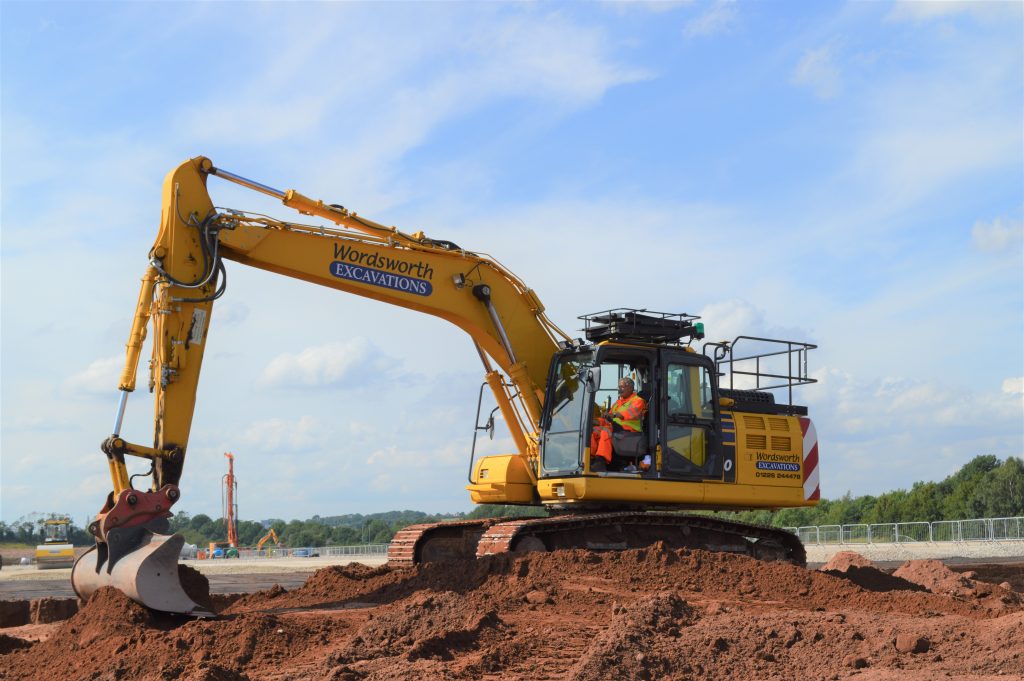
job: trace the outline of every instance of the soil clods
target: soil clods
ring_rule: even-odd
[[[818,571],[735,555],[657,548],[610,553],[575,551],[498,556],[462,563],[434,564],[399,570],[350,566],[321,569],[294,591],[277,588],[214,604],[224,608],[217,619],[199,620],[153,613],[108,588],[97,591],[71,619],[53,625],[49,636],[34,644],[10,636],[0,639],[0,679],[122,680],[183,679],[190,681],[330,679],[380,681],[407,679],[557,679],[584,681],[611,679],[658,679],[742,681],[749,679],[906,679],[926,681],[945,675],[971,679],[1024,678],[1024,606],[1019,592],[962,575],[932,561],[911,561],[890,576],[866,561],[846,556]]]

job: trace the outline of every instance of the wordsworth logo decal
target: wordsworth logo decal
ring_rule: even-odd
[[[391,273],[368,267],[335,261],[331,263],[330,271],[333,276],[341,278],[408,293],[429,297],[432,293],[432,285],[429,281],[399,274]]]
[[[760,470],[783,471],[800,471],[800,464],[790,463],[761,461],[756,462],[756,468]]]

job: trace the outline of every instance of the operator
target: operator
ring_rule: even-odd
[[[643,419],[646,414],[647,406],[645,400],[635,393],[635,384],[631,378],[623,377],[618,382],[619,398],[608,411],[601,415],[592,430],[591,443],[591,470],[606,470],[606,466],[612,463],[612,433],[616,430],[631,432],[642,432]]]

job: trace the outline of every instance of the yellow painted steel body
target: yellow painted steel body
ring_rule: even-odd
[[[73,546],[68,540],[68,535],[71,523],[69,518],[52,518],[44,521],[44,543],[36,547],[34,558],[38,569],[64,568],[72,566],[75,559]]]
[[[791,416],[743,413],[737,412],[733,414],[736,429],[736,452],[737,484],[780,490],[777,494],[783,497],[788,497],[782,490],[787,490],[802,496],[804,478],[803,441],[799,419]],[[801,470],[788,472],[758,470],[757,462],[797,464]],[[780,506],[803,505],[816,505],[815,501],[798,504],[780,504]]]
[[[472,502],[479,504],[495,503],[502,504],[529,504],[535,501],[534,485],[529,471],[522,458],[514,455],[484,456],[475,463],[473,478],[476,481],[465,488],[470,492]]]
[[[771,509],[817,505],[817,501],[806,499],[803,486],[802,434],[798,418],[789,416],[725,412],[732,416],[736,425],[735,482],[726,482],[724,478],[693,481],[654,477],[646,472],[626,473],[597,473],[588,471],[576,476],[539,478],[536,487],[536,502],[550,504],[597,503],[626,504],[719,510]],[[466,486],[474,503],[524,504],[526,476],[505,456],[490,456],[479,459],[474,467],[473,484]],[[799,463],[800,471],[786,472],[762,471],[757,468],[757,461]]]
[[[40,569],[67,568],[73,565],[75,558],[73,545],[69,544],[46,544],[37,546],[35,553],[35,559],[36,565]]]

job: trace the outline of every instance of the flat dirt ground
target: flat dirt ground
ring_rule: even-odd
[[[399,570],[355,565],[324,567],[293,591],[276,587],[222,602],[221,616],[205,621],[154,614],[110,589],[100,590],[70,619],[57,623],[0,630],[0,679],[120,680],[149,679],[223,680],[574,679],[801,680],[834,679],[934,681],[938,679],[1024,679],[1024,565],[973,566],[961,574],[936,561],[910,561],[891,574],[854,555],[838,555],[821,571],[734,555],[656,548],[615,553],[565,552],[497,556],[465,563],[428,565]]]

